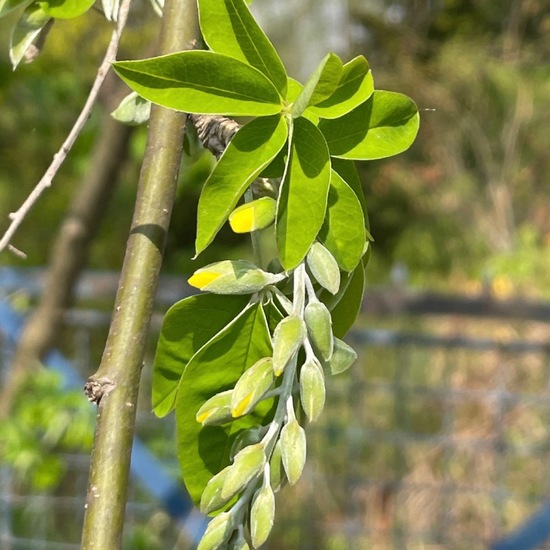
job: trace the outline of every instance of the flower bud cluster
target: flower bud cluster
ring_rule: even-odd
[[[287,313],[274,328],[271,339],[272,356],[259,359],[242,374],[232,389],[220,392],[206,401],[196,414],[196,420],[204,425],[220,425],[248,415],[264,399],[278,397],[278,404],[272,420],[267,426],[257,426],[241,431],[234,441],[230,455],[233,462],[211,478],[203,492],[200,504],[201,512],[208,514],[218,514],[211,522],[199,546],[199,550],[212,550],[218,548],[257,548],[265,542],[273,526],[275,511],[275,493],[286,483],[295,484],[301,476],[306,462],[306,436],[302,418],[310,422],[318,419],[325,405],[325,375],[341,373],[357,358],[353,349],[333,335],[331,313],[315,292],[315,283],[335,295],[340,289],[340,272],[334,257],[321,243],[314,243],[303,263],[293,271],[293,292],[290,299],[276,289],[270,299],[278,299],[278,309]],[[256,292],[268,285],[273,289],[271,277],[287,277],[267,273],[245,262],[220,262],[195,273],[190,283],[198,282],[194,277],[214,277],[200,287],[205,290],[220,291],[223,282],[225,292],[239,293],[245,287]],[[246,534],[243,529],[245,523],[248,527]]]

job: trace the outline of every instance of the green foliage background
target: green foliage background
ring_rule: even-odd
[[[547,178],[549,167],[547,125],[550,109],[547,101],[550,10],[544,5],[511,1],[495,4],[489,0],[449,0],[437,3],[349,1],[350,16],[338,39],[344,60],[361,53],[370,60],[378,88],[404,91],[425,111],[420,135],[412,149],[403,156],[362,166],[375,244],[369,273],[370,281],[383,280],[394,262],[407,264],[413,284],[444,287],[464,285],[475,290],[482,276],[506,277],[515,290],[532,292],[535,285],[544,295],[550,293],[550,284],[539,276],[550,262],[550,219]],[[4,53],[0,63],[0,219],[4,228],[7,213],[17,207],[40,176],[75,118],[90,83],[110,29],[103,19],[92,10],[75,21],[56,23],[39,61],[13,72]],[[27,263],[4,255],[3,263],[40,266],[47,262],[49,246],[64,210],[86,167],[88,153],[97,132],[97,111],[55,182],[19,232],[16,244],[30,255]],[[143,129],[133,137],[133,153],[92,253],[92,267],[119,268],[133,201],[137,168],[144,141]],[[295,65],[297,57],[314,58],[321,51],[314,42],[302,56],[294,56],[294,50],[306,47],[298,29],[301,10],[308,15],[308,27],[322,29],[328,21],[322,10],[307,9],[312,0],[302,2],[294,14],[283,2],[275,12],[273,1],[257,1],[256,11],[292,74],[303,77],[313,68]],[[194,218],[199,187],[212,166],[207,155],[181,183],[165,270],[188,271],[199,266],[188,263],[194,235]],[[156,34],[158,22],[151,9],[144,5],[136,9],[122,51],[136,51]],[[233,248],[232,257],[242,256],[243,238],[223,230],[220,241],[223,248]],[[200,260],[206,264],[218,257],[215,248]],[[522,268],[512,259],[518,251],[523,256]]]

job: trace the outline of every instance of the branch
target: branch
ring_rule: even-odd
[[[218,115],[207,115],[189,114],[188,116],[196,128],[198,136],[204,148],[209,150],[218,160],[227,147],[233,137],[241,127],[239,123],[227,117]],[[265,178],[257,178],[252,184],[252,189],[253,193],[259,196],[267,195],[270,196],[275,196],[275,187],[278,181]],[[256,237],[252,236],[253,241]]]
[[[189,117],[193,123],[197,131],[198,136],[204,147],[210,151],[215,156],[219,159],[234,135],[242,126],[233,120],[223,116],[209,115],[202,115],[190,114]]]
[[[135,209],[111,324],[101,363],[97,372],[89,378],[85,390],[90,400],[98,404],[98,413],[91,464],[81,550],[116,550],[121,547],[134,427],[141,370],[149,326],[176,189],[181,161],[185,114],[153,105],[151,112],[146,151],[141,170]],[[197,25],[196,0],[168,0],[165,5],[162,23],[160,54],[165,54],[183,50],[196,37]]]
[[[0,252],[7,248],[18,256],[25,256],[23,252],[19,251],[10,243],[13,236],[31,209],[45,190],[51,187],[53,179],[66,158],[89,117],[92,109],[96,101],[101,87],[113,61],[115,61],[121,35],[126,23],[131,0],[122,0],[120,7],[118,20],[103,60],[98,70],[96,77],[84,106],[73,127],[58,152],[54,155],[53,160],[44,175],[18,210],[9,214],[11,223],[0,241]]]

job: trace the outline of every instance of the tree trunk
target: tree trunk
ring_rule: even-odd
[[[151,113],[146,152],[141,171],[135,210],[113,314],[113,318],[99,370],[86,383],[86,392],[90,400],[98,404],[98,412],[83,530],[81,550],[116,550],[121,547],[135,417],[140,377],[146,341],[175,194],[182,152],[185,114],[154,106]],[[164,8],[160,53],[165,54],[191,47],[197,32],[196,0],[168,0]]]

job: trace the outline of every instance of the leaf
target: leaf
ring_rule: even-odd
[[[368,62],[363,56],[359,56],[344,65],[339,83],[332,95],[320,103],[311,105],[308,110],[320,117],[332,119],[340,117],[354,109],[368,99],[374,91],[374,83]]]
[[[246,4],[241,0],[198,0],[200,27],[205,41],[213,51],[233,57],[259,70],[273,83],[283,98],[286,94],[287,82],[286,70],[280,58],[272,44],[257,23]]]
[[[7,15],[12,11],[16,9],[25,7],[29,5],[33,0],[0,0],[0,18],[1,18]]]
[[[289,77],[287,82],[288,86],[287,96],[286,98],[288,103],[294,103],[297,99],[302,91],[304,87],[300,82],[293,78]]]
[[[38,4],[32,4],[26,8],[12,30],[10,45],[10,60],[14,69],[16,68],[23,58],[29,55],[29,50],[33,45],[34,42],[39,40],[41,32],[46,29],[51,19]]]
[[[330,188],[328,198],[327,214],[323,225],[319,233],[319,239],[333,255],[341,269],[345,271],[352,271],[357,266],[363,254],[365,239],[365,231],[363,211],[355,193],[339,174],[333,170],[331,176]]]
[[[356,195],[363,211],[365,226],[368,230],[370,227],[367,205],[362,185],[356,167],[355,162],[343,159],[333,158],[331,161],[331,166],[351,188],[352,188]]]
[[[354,324],[361,307],[363,296],[365,279],[363,264],[360,262],[355,269],[346,290],[336,305],[331,311],[333,332],[336,338],[342,338]]]
[[[211,477],[230,463],[230,451],[235,438],[243,431],[254,426],[267,424],[272,417],[274,400],[268,399],[260,402],[251,413],[228,424],[221,426],[202,426],[195,420],[195,415],[204,402],[217,393],[232,388],[245,370],[262,358],[271,355],[271,342],[266,320],[261,304],[256,303],[249,306],[228,326],[194,355],[184,372],[178,392],[176,406],[176,414],[178,437],[178,455],[185,485],[194,502],[198,504],[203,490]]]
[[[309,105],[314,105],[323,101],[330,97],[339,83],[342,73],[343,63],[337,55],[330,53],[322,60],[310,77],[292,106],[292,116],[296,118],[302,115],[302,114]]]
[[[243,126],[234,136],[206,182],[201,193],[198,206],[197,232],[196,243],[196,255],[200,254],[212,241],[219,230],[235,207],[239,199],[249,185],[258,175],[276,156],[286,142],[288,130],[285,120],[280,116],[258,118]]]
[[[131,92],[121,101],[119,105],[111,114],[112,117],[120,122],[130,125],[138,125],[146,122],[149,118],[151,107],[151,103],[141,97],[135,92]]]
[[[281,100],[278,92],[271,82],[258,70],[234,58],[216,53],[196,50],[176,53],[149,59],[134,61],[124,61],[113,63],[114,70],[128,85],[142,97],[165,107],[190,113],[211,114],[220,114],[234,116],[264,116],[276,114],[281,110]]]
[[[278,202],[276,233],[280,261],[286,271],[293,269],[303,260],[321,227],[324,219],[330,182],[330,160],[327,146],[322,135],[314,124],[303,117],[294,120],[294,127],[290,158]]]
[[[219,296],[208,294],[201,294],[186,298],[173,305],[168,311],[164,319],[158,343],[153,366],[153,379],[152,398],[153,410],[157,416],[162,417],[169,413],[174,407],[177,389],[182,375],[189,362],[195,353],[235,318],[245,307],[249,300],[249,296]]]
[[[392,92],[375,91],[367,101],[346,115],[334,120],[321,120],[319,127],[326,139],[332,156],[355,160],[371,160],[383,158],[398,154],[408,149],[414,140],[419,128],[419,117],[417,107],[411,99],[404,95]]]
[[[86,12],[94,3],[95,0],[47,0],[39,2],[39,4],[47,15],[59,19],[71,19],[79,16]]]

